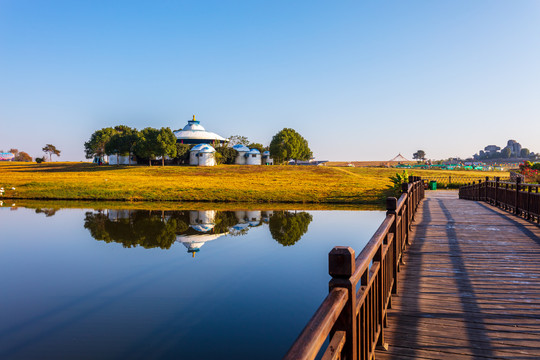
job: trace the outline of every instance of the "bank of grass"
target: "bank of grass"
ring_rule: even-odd
[[[349,168],[302,166],[246,166],[224,165],[209,168],[180,166],[153,167],[143,166],[99,166],[89,163],[56,162],[39,164],[31,163],[0,163],[0,185],[6,190],[4,198],[29,199],[72,200],[178,201],[268,203],[330,203],[353,204],[379,204],[391,193],[389,176],[395,174],[396,169],[374,168]],[[486,176],[483,172],[431,171],[430,175],[439,174],[457,176],[465,172],[467,177],[476,174],[480,178]],[[415,175],[421,175],[420,171],[415,171]]]

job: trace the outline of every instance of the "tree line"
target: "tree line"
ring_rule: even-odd
[[[151,167],[153,158],[161,157],[162,166],[164,166],[166,157],[178,164],[185,163],[189,158],[189,152],[193,145],[178,143],[176,137],[169,127],[158,129],[148,127],[140,131],[124,125],[104,128],[95,131],[84,145],[86,159],[94,158],[101,162],[104,156],[116,155],[129,156],[129,165],[134,154],[138,159],[147,161]],[[308,143],[300,134],[293,129],[285,128],[272,137],[270,145],[266,147],[259,143],[250,142],[245,136],[236,135],[232,136],[224,143],[216,143],[212,144],[216,150],[215,159],[218,164],[234,164],[238,152],[232,147],[237,144],[242,144],[252,149],[256,149],[262,152],[268,150],[271,156],[277,164],[284,163],[292,159],[299,160],[309,160],[312,156],[312,152],[309,148]]]

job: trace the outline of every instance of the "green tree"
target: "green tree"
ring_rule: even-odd
[[[246,145],[246,146],[250,143],[247,137],[238,135],[233,135],[228,138],[228,145],[232,147],[233,146],[239,144]]]
[[[178,142],[176,144],[176,153],[175,160],[179,163],[184,163],[188,161],[189,159],[190,152],[191,146],[187,144],[183,144]]]
[[[136,152],[138,156],[149,159],[149,165],[151,166],[151,159],[157,156],[162,156],[162,166],[164,166],[164,160],[166,155],[172,158],[176,157],[176,137],[168,126],[167,128],[156,129],[152,128],[146,128],[141,131],[139,140],[136,147]]]
[[[300,160],[308,160],[312,157],[312,152],[309,148],[308,143],[302,136],[293,129],[285,128],[273,136],[273,137],[269,147],[272,158],[278,163],[283,163],[291,159]]]
[[[53,154],[59,157],[61,152],[61,151],[57,149],[54,145],[50,144],[46,144],[46,146],[42,148],[42,151],[49,154],[50,158],[50,161],[52,161],[52,156]]]
[[[413,154],[413,159],[422,160],[422,161],[425,160],[425,155],[426,157],[425,151],[421,150],[419,150]]]
[[[115,154],[125,156],[129,156],[129,163],[131,166],[131,155],[134,150],[136,145],[140,138],[139,130],[122,125],[114,128],[115,134],[111,136],[109,140],[105,145],[105,154],[110,155]]]
[[[295,244],[307,232],[309,224],[312,220],[312,215],[306,212],[298,212],[280,211],[273,214],[269,221],[269,227],[272,238],[284,246],[290,246]]]
[[[215,146],[216,152],[216,161],[219,158],[218,164],[234,164],[236,158],[238,154],[238,152],[227,144],[220,144]]]
[[[507,159],[511,157],[511,149],[508,147],[504,147],[506,148],[502,149],[501,153],[502,157]]]
[[[530,154],[530,150],[526,148],[522,148],[524,149],[521,149],[521,153],[520,154],[522,158],[528,158]]]
[[[261,153],[262,154],[266,149],[262,144],[258,143],[252,143],[247,146],[251,149],[256,149],[260,151]]]
[[[111,138],[117,132],[113,127],[108,127],[97,130],[93,133],[88,141],[84,143],[85,151],[85,155],[87,159],[91,159],[95,156],[102,157],[106,154],[105,147]]]

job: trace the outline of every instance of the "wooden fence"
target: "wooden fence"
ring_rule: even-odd
[[[453,185],[456,189],[460,186],[466,185],[475,181],[483,180],[485,178],[481,176],[453,176],[422,176],[422,180],[424,180],[427,184],[431,181],[436,181],[439,186],[442,185],[448,186],[448,185],[452,186]],[[510,180],[507,177],[506,180]]]
[[[384,338],[388,310],[392,303],[392,294],[397,294],[398,273],[402,264],[402,255],[409,240],[409,230],[419,203],[424,197],[424,182],[418,177],[409,177],[409,183],[403,184],[401,198],[388,197],[386,218],[356,259],[354,250],[349,247],[334,247],[329,254],[329,273],[332,278],[329,284],[329,293],[283,359],[290,360],[300,360],[313,359],[320,353],[327,337],[330,341],[322,356],[322,360],[345,359],[351,360],[364,359],[373,359],[376,347],[387,347]]]
[[[483,181],[474,182],[459,188],[459,198],[469,200],[484,201],[532,221],[536,220],[540,224],[540,194],[539,192],[540,184],[530,184],[522,183],[521,178],[517,177],[515,182],[501,181],[498,177],[491,181],[487,178]]]

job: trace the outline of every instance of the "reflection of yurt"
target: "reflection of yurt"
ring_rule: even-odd
[[[256,226],[260,225],[261,217],[261,211],[247,211],[246,214],[248,221],[249,226]]]
[[[246,163],[246,158],[247,160],[246,154],[251,150],[246,146],[241,144],[237,144],[232,147],[238,152],[238,154],[235,160],[235,164],[240,165],[245,165]]]
[[[131,215],[131,211],[127,209],[109,209],[107,212],[107,216],[109,220],[113,221],[117,221],[121,219],[129,219]]]
[[[196,252],[200,251],[200,248],[206,243],[213,240],[217,239],[226,234],[225,232],[220,234],[206,234],[184,235],[178,235],[176,238],[176,242],[182,243],[188,250],[188,252],[192,253],[194,258]]]
[[[205,210],[203,211],[190,211],[189,216],[190,230],[183,234],[177,235],[176,241],[182,243],[188,250],[188,252],[194,253],[199,251],[200,249],[206,242],[214,240],[226,234],[226,233],[215,234],[213,232],[215,225],[215,219],[217,212],[213,210]]]
[[[273,214],[273,211],[262,211],[262,214],[261,214],[263,222],[268,223],[270,218]]]
[[[246,165],[261,165],[261,155],[259,150],[255,149],[251,149],[248,153],[245,154],[246,158]]]
[[[268,151],[264,151],[262,154],[262,164],[265,165],[273,165],[273,160],[270,156],[270,152]]]

